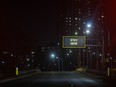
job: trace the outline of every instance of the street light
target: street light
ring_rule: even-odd
[[[90,28],[91,26],[91,24],[87,24],[87,27]]]
[[[55,57],[53,53],[52,55],[51,55],[53,59]]]
[[[55,54],[53,52],[50,56],[51,58],[55,58]]]
[[[90,32],[90,30],[86,30],[86,34],[89,34]]]
[[[59,57],[54,54],[56,53],[52,53],[50,54],[50,58],[51,58],[58,61],[58,70],[60,70],[60,61]],[[56,65],[56,64],[55,63],[55,65]]]

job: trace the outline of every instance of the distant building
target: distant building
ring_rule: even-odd
[[[75,32],[77,32],[76,36],[77,35],[85,35],[86,29],[85,29],[88,23],[89,25],[89,22],[92,26],[92,30],[94,27],[94,29],[97,33],[98,31],[102,32],[102,30],[97,26],[100,26],[103,30],[104,26],[103,27],[104,23],[104,19],[105,15],[104,16],[104,11],[103,7],[104,5],[101,0],[58,0],[59,2],[58,9],[57,14],[58,12],[58,23],[59,29],[62,31],[58,31],[62,33],[61,35],[75,35]]]
[[[59,32],[58,31],[59,39],[60,43],[62,43],[62,36],[86,36],[87,41],[86,39],[87,47],[84,49],[73,49],[73,52],[77,52],[75,54],[76,60],[75,58],[76,63],[76,67],[78,68],[80,67],[84,67],[88,69],[99,70],[104,70],[104,66],[105,67],[103,62],[104,58],[104,53],[102,49],[103,47],[103,41],[104,33],[103,35],[104,25],[104,18],[105,16],[104,11],[104,7],[103,0],[58,0],[57,13],[57,24]],[[63,54],[66,53],[66,49],[63,49]],[[93,46],[88,46],[88,45],[92,45]]]

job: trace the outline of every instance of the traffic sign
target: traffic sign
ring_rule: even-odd
[[[63,48],[85,48],[86,46],[86,37],[84,36],[63,36],[62,43]]]

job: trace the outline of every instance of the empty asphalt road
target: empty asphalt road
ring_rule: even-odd
[[[2,83],[0,83],[0,87],[114,87],[103,80],[104,79],[96,78],[95,77],[85,74],[84,74],[77,72],[40,72],[42,73],[38,73],[31,75],[30,76],[18,79],[17,79],[10,81]]]

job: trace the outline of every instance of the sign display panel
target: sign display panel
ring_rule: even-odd
[[[62,42],[63,48],[85,48],[86,46],[86,37],[84,36],[63,36],[63,42],[62,40],[63,44]]]

